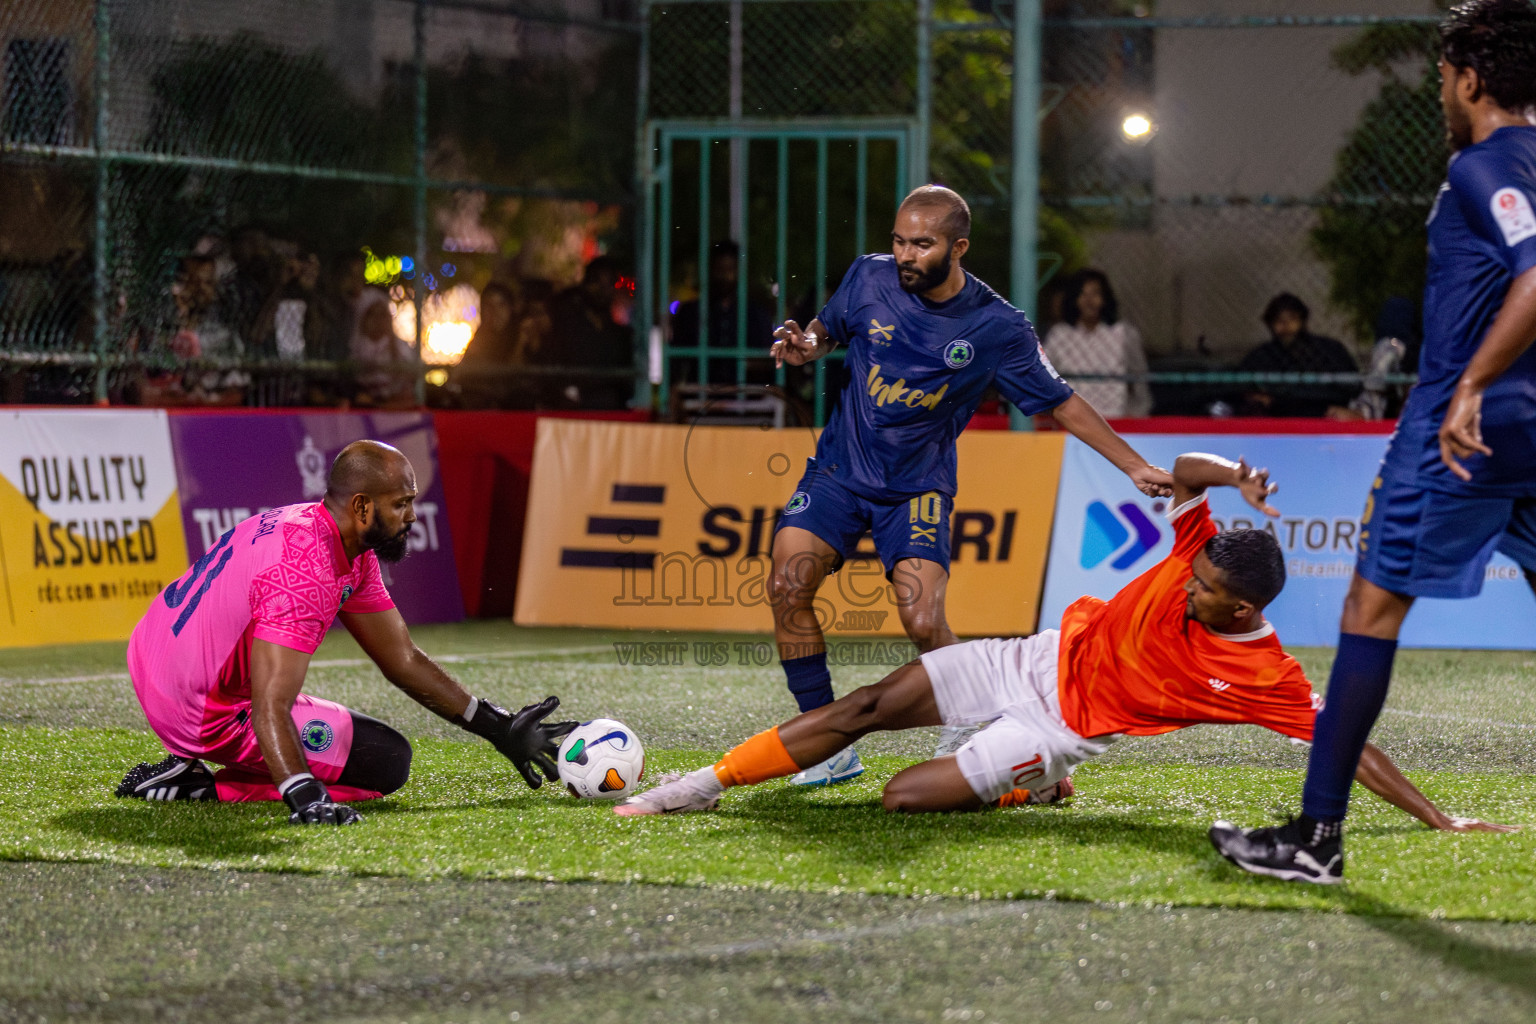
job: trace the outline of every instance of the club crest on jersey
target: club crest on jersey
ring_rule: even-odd
[[[805,510],[809,505],[811,501],[810,497],[806,491],[796,491],[785,507],[785,515],[791,515],[796,514]]]
[[[331,725],[323,720],[315,719],[307,722],[300,730],[301,742],[305,749],[311,752],[318,753],[326,751],[334,743],[334,731]]]
[[[349,584],[345,584],[342,589],[340,596],[340,603],[345,604],[354,593],[354,588]]]
[[[970,342],[964,339],[956,339],[947,345],[944,352],[944,363],[952,369],[959,369],[969,364],[974,356],[974,347]]]

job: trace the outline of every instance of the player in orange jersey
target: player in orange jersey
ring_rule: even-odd
[[[932,650],[880,681],[753,737],[727,753],[719,763],[669,780],[616,806],[616,814],[639,815],[713,809],[725,788],[793,774],[871,732],[943,725],[988,725],[955,753],[913,765],[891,778],[882,797],[887,810],[915,812],[969,810],[1008,801],[1022,787],[1044,801],[1070,794],[1072,769],[1107,750],[1120,735],[1152,735],[1202,723],[1259,724],[1299,741],[1310,741],[1318,702],[1299,664],[1284,651],[1261,611],[1283,588],[1286,570],[1277,540],[1264,530],[1216,531],[1206,503],[1207,487],[1236,486],[1253,508],[1275,517],[1267,472],[1205,454],[1185,454],[1175,462],[1174,551],[1107,601],[1085,596],[1066,609],[1061,628],[1026,638],[986,639]],[[1447,816],[1418,791],[1380,750],[1368,744],[1357,775],[1364,785],[1435,829],[1503,831],[1509,827]]]

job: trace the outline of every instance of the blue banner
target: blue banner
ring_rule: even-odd
[[[1335,646],[1339,617],[1353,571],[1360,515],[1388,439],[1378,435],[1136,435],[1125,438],[1153,464],[1171,467],[1178,453],[1205,451],[1268,468],[1279,489],[1272,503],[1283,515],[1272,521],[1251,509],[1233,488],[1214,488],[1210,493],[1212,515],[1222,528],[1267,526],[1284,549],[1289,577],[1285,590],[1265,611],[1286,645]],[[1119,472],[1077,439],[1069,438],[1065,451],[1039,628],[1056,628],[1064,608],[1083,594],[1107,598],[1171,551],[1172,531],[1166,517],[1168,500],[1142,497]],[[1442,648],[1536,649],[1536,601],[1516,564],[1497,553],[1489,566],[1482,594],[1468,601],[1421,599],[1409,614],[1401,639],[1402,646]]]

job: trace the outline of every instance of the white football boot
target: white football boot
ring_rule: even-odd
[[[812,787],[835,785],[850,781],[863,773],[864,768],[854,747],[849,746],[822,762],[805,769],[789,778],[790,783],[797,786]]]
[[[633,795],[613,808],[614,813],[623,816],[636,816],[713,810],[718,804],[723,788],[715,774],[713,767],[709,766],[684,775],[669,773],[660,777],[656,786],[644,792]]]
[[[967,726],[943,726],[940,733],[940,737],[933,756],[936,758],[955,754],[966,743],[979,732],[981,727],[977,725]]]

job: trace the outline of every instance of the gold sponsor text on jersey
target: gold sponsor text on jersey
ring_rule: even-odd
[[[903,404],[910,408],[922,407],[931,410],[936,408],[947,391],[947,383],[934,392],[930,393],[906,386],[903,377],[892,383],[888,383],[878,374],[881,368],[879,364],[874,364],[870,369],[866,380],[868,393],[878,407],[888,404]]]

